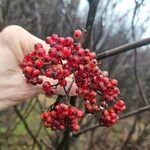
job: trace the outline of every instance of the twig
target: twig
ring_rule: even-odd
[[[13,119],[14,125],[15,126],[12,126],[11,132],[13,132],[16,128],[20,121],[19,119],[18,121],[18,116],[15,116],[17,117]],[[23,116],[24,116],[30,107],[31,105],[32,107],[32,102],[34,101],[31,99],[27,105],[27,107],[21,112]],[[29,107],[28,108],[28,106],[29,106]]]
[[[149,103],[145,96],[144,91],[143,93],[142,87],[138,73],[137,66],[137,57],[138,53],[136,47],[134,50],[134,73],[135,77],[138,87],[140,95],[142,99],[146,105],[149,105]],[[134,41],[136,40],[135,33],[135,24],[134,26],[135,18],[137,13],[137,9],[138,11],[140,7],[143,2],[142,1],[140,5],[136,0],[135,1],[135,6],[132,19],[131,23],[132,33],[132,37]]]
[[[42,29],[41,20],[41,16],[39,10],[39,5],[37,0],[34,0],[33,2],[32,0],[30,6],[34,7],[34,11],[33,11],[35,15],[36,19],[36,25],[38,33],[38,36],[41,37],[42,33]]]
[[[73,74],[73,76],[72,81],[69,86],[67,90],[67,93],[68,95],[72,87],[75,80],[74,78],[75,78]]]
[[[44,130],[49,139],[53,142],[51,143],[54,143],[54,140],[51,136],[46,127],[44,127]],[[41,102],[38,100],[37,100],[39,107],[42,113],[42,110],[43,108]]]
[[[64,131],[63,137],[60,143],[59,143],[57,148],[55,149],[58,150],[64,150],[69,149],[69,145],[70,141],[69,143],[70,139],[70,130],[66,130],[68,131]]]
[[[149,128],[149,123],[148,121],[145,125],[144,123],[144,128],[142,132],[138,137],[135,143],[135,145],[139,146],[140,145],[144,142],[149,135],[149,131],[148,133],[149,129],[148,126]]]
[[[96,14],[97,9],[99,2],[99,0],[88,0],[89,4],[89,8],[87,20],[86,25],[86,30],[90,28],[90,29],[85,40],[83,44],[83,48],[90,48],[91,44],[92,30]]]
[[[42,125],[40,123],[37,131],[37,132],[35,136],[36,136],[37,139],[39,135],[42,128]],[[34,150],[36,142],[35,144],[35,140],[32,146],[32,150]]]
[[[42,144],[43,143],[49,150],[54,150],[54,147],[50,145],[43,140],[42,139],[40,140]]]
[[[71,22],[70,21],[68,14],[66,12],[66,8],[64,4],[64,1],[62,0],[59,1],[61,2],[63,7],[65,10],[63,11],[64,10],[61,11],[62,13],[66,18],[66,20],[72,32],[74,29],[74,28]]]
[[[121,121],[122,118],[123,119],[134,116],[135,115],[142,113],[148,110],[150,110],[150,105],[143,107],[138,109],[125,114],[119,117]],[[75,134],[73,134],[73,137],[77,137],[82,134],[95,129],[101,126],[98,124],[96,124],[91,127],[88,127],[80,131]]]
[[[11,5],[11,0],[7,0],[6,2],[6,6],[3,10],[2,16],[3,18],[4,23],[3,21],[4,26],[8,25],[7,24],[8,17],[9,11],[9,9]]]
[[[109,50],[108,50],[97,55],[97,60],[99,60],[112,56],[117,55],[124,52],[131,50],[135,50],[133,49],[144,46],[150,44],[150,38],[146,38],[138,41],[123,45],[119,47]]]
[[[28,112],[26,111],[22,115],[24,117],[24,119],[27,119],[28,117],[34,109],[37,103],[37,100],[35,100],[35,102],[33,103],[33,105],[31,105],[31,107],[29,107]],[[13,132],[18,126],[20,124],[20,121],[16,122],[15,124],[11,130]],[[30,101],[33,101],[33,100],[30,100]],[[29,105],[30,103],[28,104]],[[32,104],[32,103],[31,104]],[[27,109],[26,110],[27,110]]]
[[[123,147],[120,149],[125,150],[128,148],[128,145],[135,130],[135,128],[137,124],[137,122],[139,118],[138,114],[136,117],[137,118],[135,118],[130,130],[126,138],[126,139],[123,143],[121,147]]]
[[[14,106],[14,109],[16,113],[23,123],[23,124],[30,136],[37,145],[38,145],[39,149],[40,150],[42,149],[42,147],[40,143],[36,138],[30,129],[27,123],[22,115],[16,106]]]

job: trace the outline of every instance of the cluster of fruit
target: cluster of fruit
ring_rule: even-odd
[[[65,96],[66,98],[70,95],[66,88],[67,82],[66,77],[73,76],[73,81],[77,87],[76,94],[83,97],[84,105],[87,112],[92,114],[99,113],[98,121],[100,125],[110,126],[117,122],[118,118],[118,113],[125,109],[125,105],[123,101],[119,99],[120,90],[117,87],[117,80],[108,78],[104,72],[100,70],[99,65],[96,59],[96,54],[88,49],[84,49],[79,42],[75,42],[83,37],[81,30],[75,30],[74,34],[74,38],[70,37],[59,37],[55,34],[46,38],[45,42],[51,46],[47,52],[40,43],[36,44],[34,51],[26,55],[21,65],[24,74],[27,80],[27,83],[34,85],[41,84],[44,91],[46,95],[50,96],[56,93],[57,86],[62,86],[66,94]],[[80,110],[70,105],[64,104],[62,100],[61,103],[57,103],[53,108],[47,111],[42,114],[42,119],[45,126],[50,127],[54,130],[63,130],[67,128],[71,129],[72,131],[76,131],[79,129],[78,122],[79,118],[81,118],[83,114]],[[52,85],[49,81],[44,81],[39,75],[47,76],[45,77],[51,78],[57,81],[57,85]]]

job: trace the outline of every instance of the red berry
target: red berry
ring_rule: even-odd
[[[41,72],[37,69],[35,69],[32,73],[32,78],[37,77],[40,73]]]
[[[59,38],[57,34],[54,34],[50,37],[53,37],[51,38],[57,42]]]
[[[41,43],[37,43],[36,45],[35,43],[35,51],[41,48],[43,48],[42,44]]]
[[[83,116],[83,112],[82,111],[78,111],[77,113],[77,117],[80,118]]]
[[[51,84],[47,81],[45,81],[42,86],[43,90],[46,91],[50,88],[51,88]]]
[[[74,41],[72,37],[67,37],[65,41],[66,46],[67,45],[69,45],[73,44],[73,40]]]
[[[90,52],[92,53],[89,53],[89,55],[91,59],[95,59],[96,58],[96,54],[94,52]]]
[[[23,71],[25,74],[30,75],[32,74],[33,70],[33,68],[28,66],[24,68]]]
[[[43,64],[43,62],[39,60],[37,60],[36,59],[35,64],[38,68],[42,68]]]
[[[38,84],[42,84],[43,83],[43,79],[42,78],[38,78],[37,82]]]
[[[85,52],[84,49],[80,48],[79,47],[78,54],[79,56],[83,56],[84,52]]]
[[[46,55],[46,51],[42,48],[39,49],[35,52],[37,52],[37,56],[42,58]]]
[[[111,82],[112,86],[117,86],[118,83],[116,79],[112,79]]]
[[[77,132],[80,128],[79,125],[76,124],[72,126],[72,131],[73,131]]]
[[[67,57],[71,55],[71,50],[69,48],[65,47],[64,47],[62,52],[64,57],[66,58]]]
[[[45,41],[47,42],[45,43],[52,45],[56,44],[56,41],[50,36],[48,37],[47,37]]]
[[[74,38],[79,39],[82,37],[82,34],[81,30],[78,29],[74,31]]]
[[[65,38],[61,37],[58,39],[58,42],[62,45],[66,44],[65,43]]]

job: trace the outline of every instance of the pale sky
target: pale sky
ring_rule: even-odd
[[[134,0],[120,0],[120,1],[116,8],[116,13],[120,15],[121,16],[126,12],[129,10],[131,10],[128,16],[128,20],[127,24],[131,24],[131,22],[130,22],[132,18],[133,14],[133,9],[135,5]],[[140,12],[138,15],[138,19],[137,17],[138,24],[140,24],[148,17],[150,17],[150,0],[145,0],[144,2],[144,6],[141,7]],[[87,0],[80,0],[79,10],[79,14],[83,16],[87,16],[86,15],[88,11],[88,4]],[[143,38],[150,37],[150,19],[146,24],[147,26],[147,30],[142,37]],[[114,0],[112,0],[113,3]]]

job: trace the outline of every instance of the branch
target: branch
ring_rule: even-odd
[[[142,99],[146,105],[149,105],[149,103],[145,96],[143,89],[142,91],[143,88],[142,87],[138,73],[137,66],[137,60],[138,62],[137,58],[138,52],[136,48],[134,50],[134,73],[136,81],[138,86],[139,92],[141,96]],[[134,26],[135,18],[137,13],[137,9],[138,11],[140,7],[143,2],[143,0],[141,4],[140,4],[135,0],[135,8],[133,14],[131,25],[132,31],[132,37],[135,42],[136,37],[135,36],[135,24]]]
[[[135,132],[135,127],[136,129],[137,122],[139,118],[138,114],[136,117],[137,118],[135,118],[130,130],[125,140],[122,145],[122,148],[120,149],[124,150],[129,147],[128,146],[128,145],[131,139],[134,132]]]
[[[99,2],[99,0],[88,0],[89,4],[89,8],[87,20],[86,25],[86,30],[88,30],[88,32],[85,40],[83,44],[84,49],[85,48],[89,48],[91,43],[90,40],[91,42],[92,30],[96,14],[97,9]]]
[[[26,110],[22,115],[24,117],[25,121],[34,109],[36,105],[37,101],[36,99],[35,101],[32,106],[32,104],[32,103],[29,102],[28,106],[27,107],[28,108],[29,108],[27,112],[27,108]],[[13,127],[11,131],[12,132],[17,128],[20,123],[20,121],[17,121]],[[34,100],[29,100],[32,101]],[[28,107],[29,106],[30,106],[32,107]],[[14,120],[14,122],[15,122],[15,121]]]
[[[69,149],[70,139],[70,130],[66,130],[68,131],[64,131],[62,140],[61,141],[58,145],[56,149],[57,150],[65,150]]]
[[[113,22],[110,26],[110,28],[106,31],[105,32],[102,36],[102,38],[101,36],[96,45],[96,51],[100,50],[103,46],[110,33],[111,29],[112,31]]]
[[[42,148],[40,143],[33,134],[29,127],[27,123],[20,112],[16,106],[14,106],[14,109],[16,113],[23,123],[26,129],[30,136],[33,140],[38,146],[39,150],[43,149]]]
[[[32,10],[34,15],[36,19],[35,22],[36,20],[36,24],[37,32],[38,36],[41,37],[42,35],[42,31],[41,20],[41,16],[39,10],[39,5],[37,0],[29,0],[25,2],[29,5],[30,8],[29,11],[31,11]]]
[[[51,137],[51,133],[49,133],[47,129],[49,128],[44,127],[44,130],[47,136],[51,141],[53,145],[55,145],[54,142],[54,140],[52,136]],[[37,99],[37,100],[38,103],[41,113],[43,108],[41,103],[39,99]]]
[[[3,8],[2,13],[4,28],[7,24],[8,15],[9,13],[9,9],[11,5],[11,0],[6,0],[6,4],[4,10]]]
[[[38,36],[41,37],[42,35],[42,29],[41,20],[41,16],[39,10],[39,5],[37,0],[34,0],[32,3],[32,4],[34,7],[34,13],[37,20],[36,21],[36,25],[38,33]]]
[[[41,131],[42,127],[41,123],[38,128],[37,132],[35,136],[36,136],[37,139]],[[35,143],[35,140],[32,146],[32,150],[36,149],[35,148],[36,141]]]
[[[132,117],[133,116],[144,112],[150,110],[150,105],[143,107],[138,109],[125,114],[119,117],[119,120],[129,118],[127,117]],[[80,131],[75,134],[71,135],[74,137],[77,137],[81,135],[82,134],[95,129],[101,126],[98,124],[96,124],[91,127],[86,128]]]
[[[54,147],[51,145],[50,145],[47,143],[42,139],[40,140],[42,144],[43,143],[49,150],[54,150]]]
[[[73,30],[74,32],[74,28],[70,20],[67,12],[66,13],[66,8],[64,4],[64,1],[62,0],[60,1],[63,7],[62,11],[61,9],[62,16],[63,14],[66,18],[66,20],[72,32]],[[64,8],[64,12],[63,10]]]
[[[119,47],[109,50],[108,50],[97,55],[97,60],[99,60],[109,57],[122,53],[130,50],[134,50],[136,48],[144,46],[150,44],[150,38],[145,38],[147,39],[143,39],[138,41],[123,45]]]

